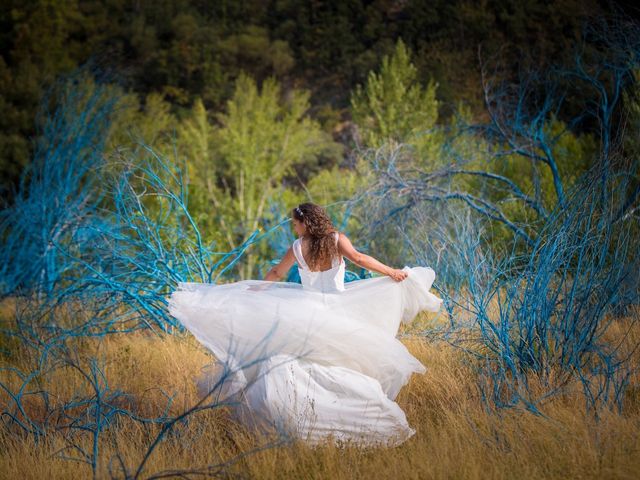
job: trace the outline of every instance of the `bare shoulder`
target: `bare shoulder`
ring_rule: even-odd
[[[339,252],[346,256],[350,259],[358,253],[352,244],[349,238],[343,233],[339,231],[338,244]]]
[[[338,238],[339,242],[344,241],[350,242],[349,237],[348,239],[347,235],[342,232],[337,232],[338,234]]]

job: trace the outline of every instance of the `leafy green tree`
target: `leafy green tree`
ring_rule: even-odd
[[[362,141],[366,147],[378,148],[390,141],[402,142],[416,147],[418,163],[428,166],[436,151],[436,135],[432,130],[438,119],[438,102],[436,98],[436,85],[432,80],[425,88],[417,81],[418,73],[416,67],[411,63],[410,52],[401,39],[398,39],[393,56],[384,56],[379,73],[370,72],[365,88],[358,84],[351,98],[352,113],[354,121],[358,126]]]
[[[383,56],[379,72],[370,71],[365,87],[358,85],[351,97],[352,117],[358,128],[358,133],[363,147],[376,149],[380,153],[379,158],[386,160],[398,144],[403,144],[402,154],[394,158],[418,170],[431,170],[438,162],[441,144],[441,134],[434,128],[438,119],[438,102],[436,98],[437,83],[430,81],[425,88],[420,82],[416,67],[412,64],[410,52],[402,39],[398,39],[392,56]],[[384,258],[398,262],[402,261],[385,254],[400,251],[401,240],[391,226],[384,225],[379,233],[361,231],[368,238],[379,237],[374,249]],[[369,178],[371,171],[364,175],[361,168],[362,178]],[[364,151],[365,156],[371,155]]]
[[[235,248],[261,227],[269,215],[268,208],[269,199],[281,193],[286,188],[281,181],[297,166],[312,163],[327,150],[333,148],[333,141],[316,121],[307,116],[309,105],[309,92],[292,90],[283,98],[280,87],[274,77],[268,77],[259,89],[250,75],[242,74],[237,80],[233,97],[228,101],[226,112],[217,115],[218,125],[211,124],[201,102],[196,102],[192,114],[180,128],[182,150],[188,157],[189,173],[201,211],[200,219],[204,221],[203,230],[208,232],[212,239],[224,243],[227,248]],[[251,249],[242,265],[240,275],[244,278],[251,278],[260,253]]]
[[[122,146],[134,146],[139,140],[151,146],[156,151],[170,154],[172,146],[172,134],[175,129],[176,118],[171,112],[171,105],[163,99],[162,95],[155,93],[149,93],[142,102],[136,93],[123,94],[117,105],[110,132],[107,146],[108,150]]]

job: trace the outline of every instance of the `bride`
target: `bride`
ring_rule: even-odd
[[[422,267],[392,268],[365,254],[357,251],[344,233],[336,231],[325,209],[312,203],[302,203],[291,212],[293,228],[298,236],[279,263],[268,272],[263,280],[247,280],[221,285],[182,281],[168,299],[170,313],[215,355],[216,361],[200,380],[201,391],[213,389],[220,399],[237,401],[234,413],[239,421],[253,428],[279,430],[315,445],[329,438],[337,442],[351,441],[361,445],[399,445],[414,434],[395,398],[414,372],[423,373],[427,370],[396,337],[400,322],[409,322],[421,311],[438,311],[442,300],[429,292],[435,276],[433,269]],[[384,275],[345,283],[345,257],[357,265]],[[302,284],[281,281],[295,262],[298,267]]]

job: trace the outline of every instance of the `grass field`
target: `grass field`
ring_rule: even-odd
[[[580,384],[569,385],[565,394],[550,398],[541,407],[547,419],[522,410],[487,411],[481,403],[476,375],[460,351],[446,343],[418,337],[403,337],[402,342],[429,368],[425,375],[414,375],[397,400],[417,434],[399,447],[362,449],[353,447],[338,448],[330,445],[312,448],[300,443],[270,446],[273,438],[257,437],[233,422],[225,408],[204,411],[193,416],[187,424],[176,425],[174,432],[152,453],[140,478],[146,478],[163,471],[169,478],[177,478],[169,471],[199,469],[208,465],[228,462],[224,470],[214,469],[209,473],[222,477],[314,479],[388,478],[393,479],[459,478],[638,478],[640,467],[640,395],[636,376],[625,396],[623,413],[605,409],[597,422],[586,410]],[[180,337],[137,332],[104,338],[75,340],[81,363],[90,355],[104,355],[106,380],[112,389],[121,389],[134,395],[125,406],[147,416],[160,415],[168,400],[161,390],[174,397],[171,413],[178,414],[198,400],[194,381],[202,366],[210,360],[209,353],[189,334]],[[67,448],[71,442],[64,430],[50,434],[36,446],[32,437],[15,434],[16,427],[0,429],[0,475],[4,478],[90,478],[93,473],[89,464],[60,458],[64,454],[77,457],[79,451]],[[115,424],[100,435],[97,474],[98,478],[109,478],[109,461],[118,450],[128,469],[136,467],[160,426],[145,426],[126,420]],[[40,376],[29,389],[45,388],[51,393],[49,411],[71,398],[76,391],[87,391],[88,385],[75,369],[60,367]],[[12,366],[30,371],[34,360],[16,344],[10,356],[2,359],[3,367]],[[23,404],[27,413],[34,419],[42,418],[46,410],[39,396],[27,396]],[[613,340],[630,325],[630,318],[615,323],[608,335]],[[3,369],[1,380],[5,385],[18,386],[17,375]],[[93,445],[91,434],[75,438],[79,445],[90,453]],[[629,348],[640,340],[640,330],[635,327],[628,340]],[[113,476],[122,477],[117,461],[112,460]],[[10,397],[2,391],[0,398],[4,410]],[[638,364],[638,354],[631,360]]]

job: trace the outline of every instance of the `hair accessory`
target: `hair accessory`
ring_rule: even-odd
[[[304,215],[302,211],[299,207],[295,207],[295,209],[300,216],[303,216]]]

